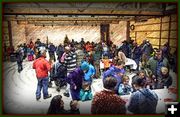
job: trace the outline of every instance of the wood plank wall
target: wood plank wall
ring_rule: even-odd
[[[174,52],[177,47],[177,18],[175,14],[173,14],[173,15],[156,18],[149,19],[148,21],[142,22],[138,22],[132,21],[131,20],[130,25],[134,25],[134,30],[130,30],[130,37],[134,40],[136,40],[138,44],[141,44],[144,39],[148,39],[152,44],[154,48],[159,48],[167,42],[169,42],[169,44],[171,48],[171,52]]]

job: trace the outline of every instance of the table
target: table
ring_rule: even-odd
[[[136,70],[137,66],[136,62],[132,59],[128,58],[125,59],[127,59],[127,63],[126,61],[125,66],[130,66],[130,69],[132,69]],[[104,62],[103,64],[101,60],[100,62],[100,69],[104,69]],[[108,59],[111,61],[112,61],[112,59]]]
[[[153,90],[158,96],[159,100],[158,98],[158,102],[156,110],[157,113],[164,113],[165,111],[165,104],[168,102],[165,102],[169,99],[173,100],[177,100],[177,94],[175,94],[171,92],[166,88],[162,89],[159,89]],[[102,79],[95,79],[92,84],[92,92],[94,96],[95,94],[95,93],[103,90],[103,84]],[[129,95],[124,95],[120,97],[122,98],[127,102],[129,101],[131,94]],[[132,114],[128,111],[127,112],[128,114]],[[126,107],[128,104],[129,103],[126,103]]]

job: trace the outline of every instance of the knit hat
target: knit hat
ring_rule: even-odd
[[[39,48],[40,54],[44,54],[42,53],[46,52],[46,48],[45,47],[41,47]]]
[[[88,70],[89,68],[89,64],[87,62],[83,62],[80,67],[82,70]]]

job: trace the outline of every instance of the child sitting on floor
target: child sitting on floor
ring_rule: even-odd
[[[80,97],[81,101],[85,101],[93,99],[92,98],[92,93],[90,85],[88,82],[84,82],[82,88],[80,92]]]

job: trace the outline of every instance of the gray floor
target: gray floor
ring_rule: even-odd
[[[44,100],[45,99],[40,99],[40,101],[36,101],[35,97],[35,93],[37,84],[37,80],[35,75],[35,71],[32,68],[32,62],[29,62],[25,61],[24,63],[23,61],[23,66],[24,70],[19,74],[17,70],[17,66],[16,63],[9,62],[5,62],[4,65],[4,77],[3,81],[4,85],[4,108],[6,112],[6,113],[13,114],[45,114],[50,104],[50,101],[52,98]],[[171,98],[171,97],[175,98],[175,95],[171,94],[168,93],[166,88],[161,90],[157,90],[158,96],[159,94],[160,99],[157,111],[160,113],[164,112],[164,104],[163,99],[166,98]],[[53,87],[49,89],[49,93],[50,93],[54,96],[60,94],[63,96],[63,99],[65,103],[65,109],[69,109],[69,104],[71,100],[71,98],[64,97],[62,94],[64,92],[64,88],[59,92],[57,92],[54,84],[53,83]],[[85,102],[80,102],[80,109],[81,113],[90,114],[91,102],[92,101],[87,101]],[[93,91],[93,95],[96,92],[100,91],[103,89],[102,84],[102,80],[100,79],[96,79],[98,80],[94,80],[92,87]],[[176,74],[171,71],[171,73],[173,76],[173,87],[176,86],[177,79]],[[129,95],[127,96],[123,96],[121,97],[127,100],[129,99]],[[135,74],[129,74],[130,78]]]

